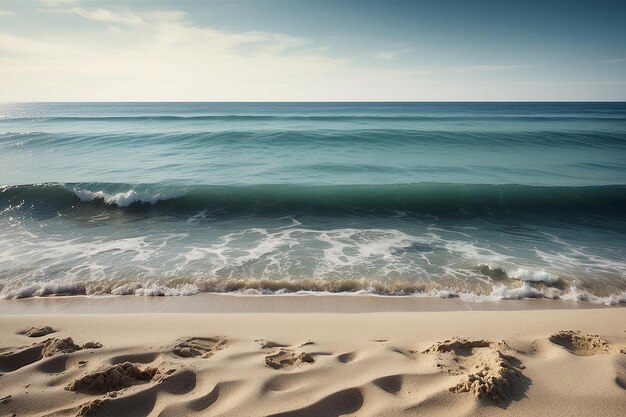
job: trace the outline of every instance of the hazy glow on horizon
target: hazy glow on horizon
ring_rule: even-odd
[[[545,28],[545,33],[523,25],[504,31],[501,26],[479,28],[487,17],[456,10],[453,2],[436,3],[428,2],[408,4],[403,2],[319,2],[317,6],[297,1],[282,3],[272,0],[253,2],[125,2],[77,0],[5,1],[0,8],[0,101],[72,101],[179,100],[183,101],[452,100],[626,100],[626,28],[604,20],[604,32],[595,25],[579,29],[581,38],[567,39],[573,27]],[[451,10],[447,28],[415,23],[410,18],[442,18],[441,11]],[[609,1],[603,13],[624,18],[625,7]],[[323,24],[325,13],[346,25],[325,24],[318,30],[309,22],[317,16]],[[589,10],[604,4],[584,2],[571,17],[574,23]],[[285,6],[286,11],[263,14],[263,4],[267,8]],[[496,3],[480,2],[475,4],[486,11]],[[469,30],[458,23],[466,14]],[[228,8],[226,3],[237,3],[239,8]],[[311,17],[312,6],[319,14]]]

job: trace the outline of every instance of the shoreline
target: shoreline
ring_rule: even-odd
[[[595,303],[588,301],[575,301],[534,298],[515,300],[483,301],[466,301],[458,297],[449,298],[414,296],[401,296],[366,294],[334,294],[330,293],[278,294],[202,293],[184,296],[82,295],[33,297],[0,300],[0,315],[33,314],[129,314],[156,313],[198,314],[211,313],[355,313],[454,311],[506,311],[619,309],[626,306],[622,304],[609,305]]]

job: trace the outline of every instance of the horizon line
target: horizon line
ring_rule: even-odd
[[[273,101],[257,100],[245,101],[247,100],[66,100],[18,101],[0,101],[0,104],[64,104],[81,103],[243,103],[264,103],[268,104],[277,103],[388,103],[392,104],[397,103],[493,103],[626,103],[626,99],[622,100],[288,100],[284,101],[278,100]]]

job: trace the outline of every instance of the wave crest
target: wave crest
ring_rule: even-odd
[[[159,202],[173,199],[181,197],[184,193],[171,193],[173,194],[157,193],[153,195],[146,193],[141,193],[134,190],[129,190],[125,192],[120,192],[112,194],[109,194],[103,191],[90,191],[82,189],[74,189],[73,192],[82,202],[87,202],[95,200],[101,200],[106,204],[115,205],[121,207],[127,207],[136,203],[153,205]]]
[[[583,187],[552,187],[538,186],[426,183],[377,185],[349,185],[327,186],[283,185],[225,186],[210,185],[178,186],[151,184],[78,183],[74,184],[48,183],[40,184],[0,187],[0,207],[14,206],[26,202],[25,207],[48,206],[55,210],[70,209],[85,204],[98,203],[118,207],[125,207],[142,205],[162,207],[168,211],[193,212],[206,209],[227,214],[252,213],[256,214],[319,213],[374,214],[378,212],[397,215],[418,214],[438,216],[551,216],[560,218],[579,215],[608,215],[619,218],[626,217],[626,185],[589,186]]]

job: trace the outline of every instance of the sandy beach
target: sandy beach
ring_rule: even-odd
[[[459,300],[418,299],[413,297],[329,296],[255,296],[204,295],[188,297],[145,298],[141,297],[67,297],[1,301],[0,315],[0,416],[184,416],[188,415],[223,416],[451,416],[498,415],[517,416],[616,416],[623,413],[626,399],[626,308],[541,300],[495,303],[466,303]]]

